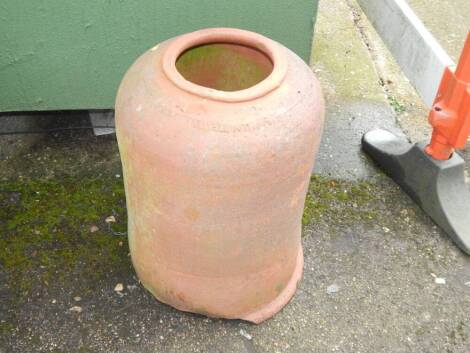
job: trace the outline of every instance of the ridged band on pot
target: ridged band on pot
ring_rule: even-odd
[[[131,67],[121,83],[116,102],[116,128],[123,167],[128,213],[129,244],[133,263],[141,282],[160,300],[179,309],[221,318],[238,318],[258,323],[277,313],[292,297],[302,273],[301,220],[310,174],[321,137],[323,123],[324,105],[319,84],[308,66],[295,54],[280,44],[258,34],[238,29],[215,28],[196,31],[164,42],[144,53]],[[197,76],[199,69],[210,77],[199,82]],[[241,89],[235,89],[230,80],[239,81]],[[252,84],[251,75],[264,78]],[[207,63],[215,59],[212,67]]]

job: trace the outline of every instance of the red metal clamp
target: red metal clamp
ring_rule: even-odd
[[[469,33],[455,73],[450,68],[446,68],[439,87],[433,107],[429,115],[429,121],[433,128],[431,143],[426,148],[426,152],[435,159],[442,160],[446,160],[450,158],[455,149],[462,149],[465,145],[470,134],[470,31]]]

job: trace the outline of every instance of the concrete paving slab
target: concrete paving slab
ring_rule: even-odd
[[[361,138],[367,131],[377,128],[383,128],[400,136],[404,136],[396,121],[396,117],[389,105],[383,101],[357,100],[345,100],[330,102],[327,107],[325,127],[324,134],[314,170],[315,173],[335,178],[355,180],[369,178],[377,174],[377,170],[361,149]]]

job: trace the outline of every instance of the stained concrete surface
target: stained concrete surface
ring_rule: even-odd
[[[369,162],[368,157],[361,151],[361,138],[367,131],[377,128],[385,129],[405,138],[396,121],[395,115],[389,105],[383,102],[357,99],[331,102],[327,105],[325,130],[320,150],[314,170],[318,174],[345,179],[360,179],[369,178],[377,174],[376,168]]]
[[[29,114],[7,113],[5,114],[0,114],[0,158],[10,158],[29,148],[33,145],[42,137],[41,134],[22,134],[12,135],[6,134],[12,131],[26,131],[44,128],[44,118],[43,114]]]
[[[22,272],[0,262],[0,353],[53,352],[57,353],[86,352],[152,353],[161,352],[258,352],[467,352],[470,339],[470,261],[395,184],[386,177],[360,152],[359,136],[369,128],[386,127],[399,133],[401,128],[410,140],[424,137],[420,130],[426,128],[425,109],[420,114],[419,100],[402,92],[412,92],[394,66],[353,2],[340,0],[321,4],[316,42],[320,44],[326,37],[331,44],[313,53],[313,65],[323,84],[327,101],[327,118],[324,138],[311,186],[311,198],[319,201],[311,211],[310,222],[303,227],[303,243],[305,254],[305,273],[296,296],[278,315],[260,325],[213,319],[177,311],[155,300],[138,282],[128,258],[125,233],[112,231],[104,220],[113,213],[119,226],[125,226],[125,215],[117,204],[102,202],[112,185],[122,192],[121,170],[116,142],[113,136],[94,137],[89,130],[50,134],[24,153],[0,161],[0,204],[7,217],[0,220],[0,232],[6,239],[7,249],[0,249],[0,259],[8,258],[7,253],[31,256],[32,267],[25,263],[12,261]],[[45,248],[39,241],[44,234],[35,231],[50,213],[48,207],[40,206],[42,200],[55,200],[53,195],[37,193],[37,185],[47,185],[73,206],[78,199],[91,209],[90,216],[74,215],[82,224],[76,224],[62,215],[57,223],[49,219],[52,230],[71,240],[66,245],[52,242],[46,244],[57,248]],[[19,209],[30,210],[31,216],[19,218],[21,229],[31,229],[31,243],[20,244],[18,238],[30,236],[16,233],[6,226],[18,220],[18,213],[8,213]],[[54,258],[41,258],[41,253],[52,253],[56,250],[68,254],[69,262]],[[117,249],[114,257],[101,256],[95,251],[109,248]],[[29,194],[5,193],[14,186]],[[347,43],[337,46],[345,32],[351,37]],[[82,189],[97,184],[101,194]],[[357,76],[351,73],[358,64],[363,73]],[[24,203],[26,199],[34,203],[37,196],[38,208]],[[118,283],[123,283],[123,292],[113,290]],[[332,72],[339,67],[344,68],[341,76]],[[470,148],[462,153],[470,161]],[[91,233],[92,225],[98,225],[99,231]],[[335,26],[329,19],[340,18]],[[366,93],[356,87],[369,87]],[[85,124],[85,117],[75,124]]]
[[[457,61],[470,28],[470,2],[467,0],[407,0],[408,3],[424,24],[436,38],[453,60]]]

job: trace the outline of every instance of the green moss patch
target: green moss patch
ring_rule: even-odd
[[[350,221],[371,221],[377,219],[377,214],[372,205],[377,193],[377,186],[363,181],[355,182],[334,179],[313,175],[311,179],[307,196],[302,221],[304,227],[313,222],[331,222],[332,220],[337,222]]]
[[[406,110],[406,106],[401,103],[393,96],[391,95],[387,95],[387,99],[389,103],[392,108],[397,114],[401,114],[405,112]]]
[[[60,180],[32,180],[0,183],[0,267],[6,271],[10,288],[23,297],[36,285],[55,286],[79,285],[84,290],[93,288],[93,284],[112,272],[130,269],[126,233],[126,215],[124,191],[121,179],[113,178],[103,179],[85,178],[81,179],[68,177]],[[117,221],[108,223],[104,220],[111,215]]]
[[[67,177],[59,180],[29,180],[0,183],[0,260],[1,270],[6,272],[10,288],[18,294],[19,298],[27,296],[33,288],[40,286],[59,286],[63,288],[70,285],[84,293],[91,290],[111,273],[132,272],[126,235],[126,214],[124,188],[120,178]],[[304,226],[318,222],[374,221],[376,217],[373,202],[377,186],[364,182],[351,182],[335,180],[318,176],[312,176],[302,221]],[[116,221],[107,223],[105,219],[112,215]]]

